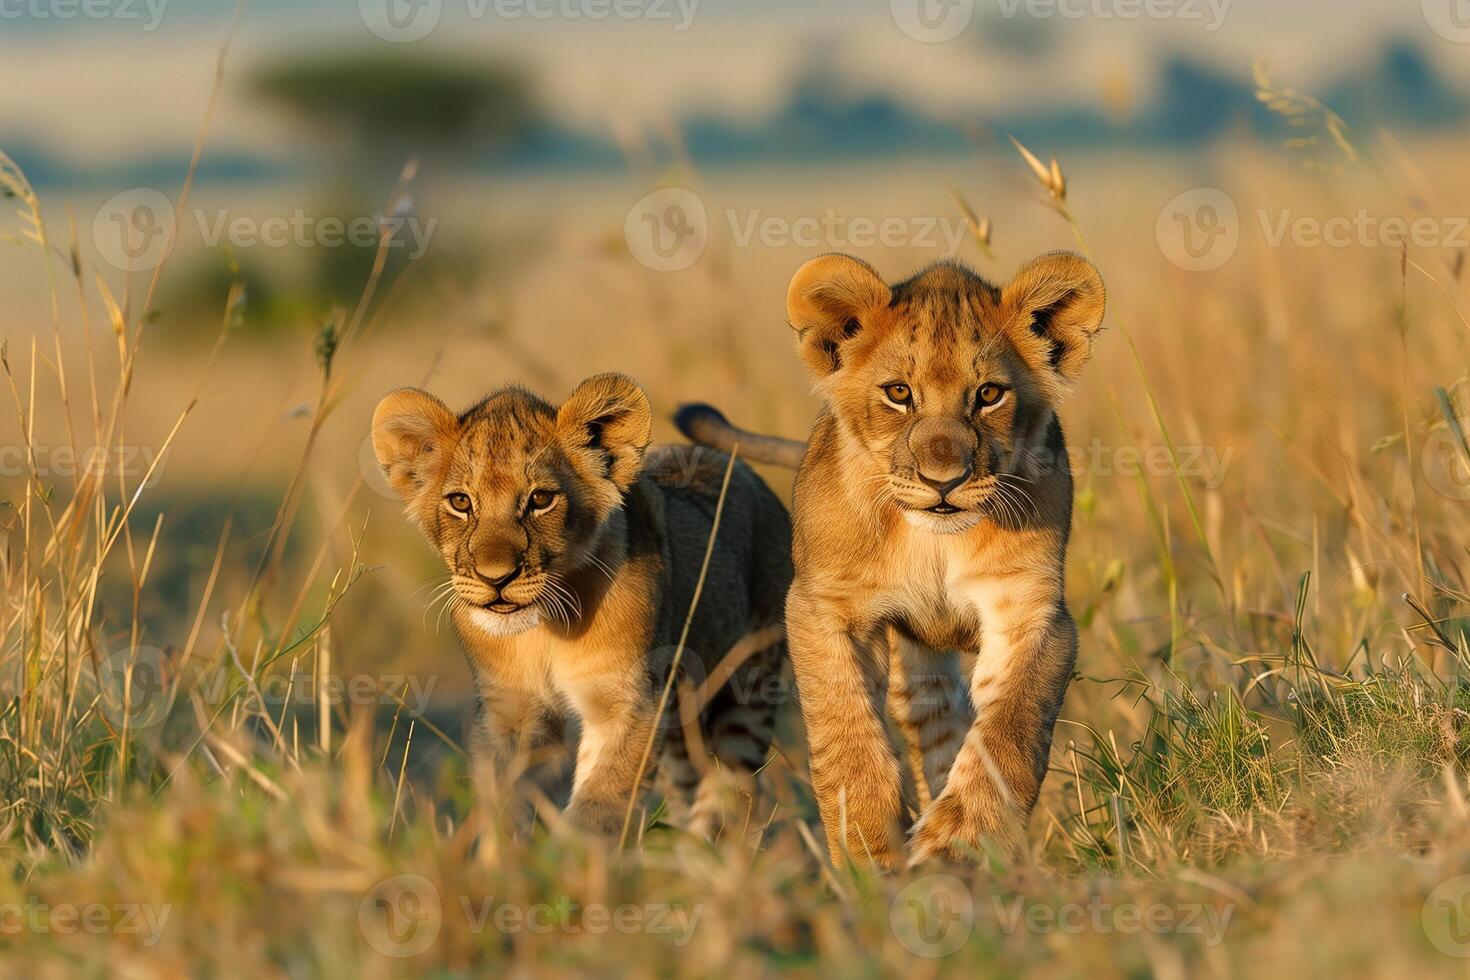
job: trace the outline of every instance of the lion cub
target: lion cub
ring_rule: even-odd
[[[699,754],[691,759],[685,731],[697,727],[672,704],[662,724],[655,711],[698,579],[729,457],[719,452],[691,446],[649,449],[652,417],[647,396],[632,379],[604,373],[584,381],[559,408],[520,388],[503,388],[457,416],[435,397],[417,389],[397,389],[379,402],[372,421],[373,448],[386,478],[405,501],[407,515],[439,551],[453,581],[452,620],[474,675],[479,700],[472,741],[481,794],[561,742],[568,725],[580,733],[568,813],[575,825],[605,835],[619,830],[649,738],[657,743],[647,769],[655,770],[661,741],[667,776],[685,799],[693,796],[692,827],[708,835],[718,829],[723,786],[751,783],[772,741],[777,683],[767,683],[783,667],[784,639],[780,626],[791,570],[789,517],[774,493],[743,463],[734,467],[703,592],[681,661],[685,677],[717,687],[698,716]],[[722,688],[713,675],[717,664],[744,638],[738,656],[748,656]]]
[[[833,855],[895,864],[904,847],[894,831],[908,822],[908,801],[881,714],[885,697],[910,745],[910,764],[921,814],[911,833],[912,858],[971,856],[986,838],[1017,850],[1047,768],[1053,729],[1076,660],[1077,634],[1062,595],[1073,483],[1056,406],[1085,363],[1104,316],[1105,289],[1095,268],[1079,256],[1057,253],[1028,262],[1011,282],[998,288],[956,263],[941,263],[890,286],[868,264],[840,254],[817,257],[800,268],[788,288],[787,311],[799,351],[826,403],[806,445],[739,432],[708,406],[687,406],[676,421],[695,440],[719,446],[738,437],[748,458],[800,464],[794,499],[796,576],[786,609],[791,653],[810,750],[812,779]]]

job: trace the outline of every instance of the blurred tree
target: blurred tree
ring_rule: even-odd
[[[387,53],[360,52],[325,56],[300,56],[265,67],[251,79],[252,92],[298,119],[309,140],[330,154],[330,173],[315,216],[333,216],[345,222],[380,212],[408,159],[417,158],[421,164],[412,201],[416,209],[435,186],[435,177],[454,169],[474,168],[501,151],[512,148],[545,123],[528,75],[517,65],[475,62],[438,53],[397,52]],[[350,243],[314,253],[316,287],[324,296],[344,303],[356,298],[373,263],[376,247]],[[390,277],[408,261],[402,247],[388,253]]]
[[[254,91],[300,118],[312,133],[325,138],[345,170],[400,168],[409,156],[418,156],[435,163],[449,157],[464,161],[509,145],[530,132],[541,118],[526,74],[516,66],[471,63],[438,56],[363,53],[285,62],[263,69],[254,80]]]

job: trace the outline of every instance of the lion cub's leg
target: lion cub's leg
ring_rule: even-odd
[[[906,812],[899,766],[882,717],[888,686],[888,652],[884,635],[879,628],[858,628],[844,618],[835,602],[811,594],[799,581],[792,588],[787,607],[789,642],[802,714],[807,733],[813,784],[833,860],[873,861],[885,865],[897,864]]]
[[[478,805],[488,818],[507,821],[516,833],[528,830],[533,814],[527,789],[547,791],[565,765],[567,755],[562,724],[540,693],[504,686],[482,677],[477,678],[477,703],[470,739],[472,776]]]
[[[756,773],[764,763],[774,735],[777,708],[785,693],[781,672],[785,644],[779,641],[752,655],[733,675],[712,700],[705,713],[702,729],[707,732],[709,761],[695,791],[689,826],[690,831],[712,840],[725,829],[749,826],[756,803]]]
[[[981,621],[981,644],[969,687],[976,715],[952,768],[946,787],[913,828],[913,863],[938,855],[964,860],[980,849],[982,839],[993,839],[1015,855],[1023,848],[1025,823],[1037,798],[1047,767],[1054,727],[1076,659],[1077,632],[1054,581],[1017,575],[984,581],[976,591]]]
[[[951,767],[974,717],[958,653],[932,650],[890,627],[889,631],[890,665],[889,708],[904,736],[920,809],[926,808],[944,789]]]
[[[631,794],[641,795],[652,782],[662,749],[662,731],[656,716],[657,701],[649,678],[640,665],[630,670],[599,671],[567,685],[567,694],[580,719],[582,732],[577,754],[573,788],[566,814],[576,826],[595,834],[616,835],[621,829]],[[641,763],[643,767],[642,780],[637,779]]]

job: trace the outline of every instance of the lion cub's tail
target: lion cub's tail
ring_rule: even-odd
[[[741,457],[747,460],[795,469],[799,467],[806,449],[806,443],[796,440],[750,432],[736,427],[717,409],[705,403],[691,403],[680,406],[673,419],[677,428],[695,443],[728,452],[739,442]]]

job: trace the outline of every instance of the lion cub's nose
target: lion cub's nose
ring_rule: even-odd
[[[966,481],[972,473],[976,438],[968,427],[947,419],[928,419],[917,422],[909,435],[909,445],[914,457],[919,478],[926,484],[936,489],[943,495]]]
[[[517,560],[505,560],[496,562],[481,562],[477,564],[476,571],[484,581],[498,590],[507,586],[522,572],[521,563]]]
[[[922,472],[918,475],[923,482],[938,492],[941,498],[945,498],[950,492],[963,484],[971,476],[971,471],[967,469],[959,475],[951,479],[943,481],[933,480]]]

